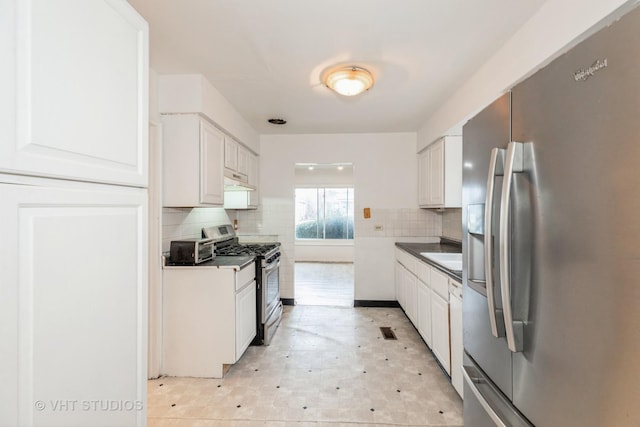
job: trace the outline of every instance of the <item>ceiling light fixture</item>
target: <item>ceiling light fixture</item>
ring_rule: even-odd
[[[281,118],[271,118],[267,120],[269,123],[277,125],[283,125],[287,123],[287,121]]]
[[[369,89],[373,86],[374,80],[373,76],[369,71],[364,68],[355,66],[347,66],[333,69],[326,74],[323,80],[325,85],[337,93],[346,96],[352,96],[357,95]]]

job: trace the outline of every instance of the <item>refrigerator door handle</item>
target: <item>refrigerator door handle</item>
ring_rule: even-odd
[[[467,384],[474,395],[487,414],[495,424],[499,427],[508,427],[503,421],[481,393],[474,382],[480,382],[483,380],[479,379],[473,380],[469,374],[467,369],[464,365],[462,371],[464,380]]]
[[[493,148],[491,152],[487,184],[484,218],[484,253],[485,275],[485,285],[486,289],[491,333],[496,338],[505,336],[505,331],[502,323],[498,317],[495,306],[494,284],[493,277],[493,225],[493,212],[495,181],[495,176],[502,176],[504,172],[505,149]]]
[[[474,368],[463,363],[462,372],[464,381],[473,395],[470,399],[474,397],[483,409],[485,413],[497,427],[533,427],[511,404],[490,382],[490,381]],[[467,389],[465,386],[465,394]]]
[[[513,181],[513,173],[523,172],[524,168],[523,162],[524,144],[519,142],[510,142],[508,145],[504,169],[504,174],[500,212],[500,245],[499,249],[500,257],[500,273],[503,311],[507,342],[508,347],[513,353],[523,351],[522,327],[522,323],[518,322],[514,326],[511,298],[511,292],[510,279],[511,275],[510,266],[510,241],[511,235],[509,228],[510,224],[509,220],[511,200],[511,189]]]

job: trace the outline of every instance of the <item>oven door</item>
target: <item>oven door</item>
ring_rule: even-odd
[[[280,261],[278,260],[263,268],[262,277],[262,305],[261,318],[262,324],[265,324],[280,302],[279,283],[279,271]]]

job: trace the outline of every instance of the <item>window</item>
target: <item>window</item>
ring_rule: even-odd
[[[296,239],[353,239],[354,197],[354,188],[298,188],[295,193],[296,209],[296,220],[295,225]]]

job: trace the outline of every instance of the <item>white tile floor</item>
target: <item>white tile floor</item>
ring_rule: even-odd
[[[462,402],[411,324],[399,308],[349,308],[306,306],[285,307],[285,315],[270,347],[250,347],[240,361],[230,369],[224,379],[162,378],[148,382],[148,414],[150,427],[277,426],[462,426]],[[397,341],[382,339],[380,326],[391,326],[398,337]]]

